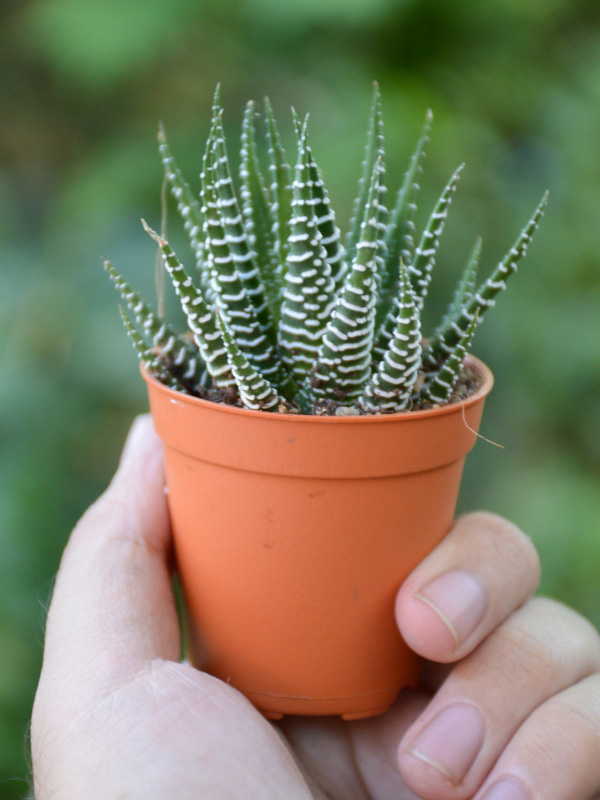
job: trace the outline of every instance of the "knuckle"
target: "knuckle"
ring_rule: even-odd
[[[476,511],[462,517],[460,522],[471,530],[476,529],[480,537],[482,533],[487,537],[490,548],[497,553],[498,557],[504,561],[508,561],[522,575],[527,576],[527,588],[533,590],[538,586],[541,576],[541,568],[539,555],[531,539],[513,523],[508,520],[493,513],[485,511]]]
[[[596,674],[581,682],[571,689],[556,696],[549,702],[557,709],[567,716],[567,720],[573,721],[581,727],[585,733],[591,734],[595,741],[600,745],[600,674]]]
[[[561,644],[568,643],[575,653],[583,651],[589,652],[595,658],[594,663],[598,666],[593,670],[600,669],[600,634],[597,628],[590,621],[575,610],[552,598],[541,596],[532,599],[529,604],[543,620],[548,620],[552,623],[554,638],[560,640]]]
[[[503,650],[511,668],[527,672],[552,681],[556,670],[567,664],[576,666],[580,677],[600,670],[600,636],[594,626],[577,612],[550,598],[536,597],[531,600],[500,627],[498,634],[505,644]]]
[[[546,638],[526,626],[514,621],[509,621],[500,628],[497,633],[499,640],[498,652],[503,655],[498,667],[505,673],[508,679],[514,679],[515,675],[524,674],[530,676],[535,679],[537,684],[544,684],[551,680],[555,667],[555,653]]]

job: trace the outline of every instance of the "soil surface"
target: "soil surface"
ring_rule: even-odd
[[[415,397],[412,404],[404,413],[438,407],[438,405],[450,405],[465,400],[479,389],[481,382],[481,378],[477,372],[470,367],[463,366],[457,383],[449,400],[443,404],[434,404],[421,398]],[[347,405],[343,400],[337,401],[325,399],[320,399],[313,404],[312,415],[317,416],[370,416],[368,412],[355,405]],[[233,387],[228,389],[201,389],[198,396],[209,401],[238,407],[242,407]],[[294,406],[286,403],[277,408],[279,413],[301,413]]]

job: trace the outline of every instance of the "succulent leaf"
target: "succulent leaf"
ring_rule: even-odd
[[[119,306],[119,312],[124,326],[128,335],[131,340],[140,360],[143,360],[149,373],[158,380],[170,388],[179,391],[186,392],[186,388],[177,379],[150,348],[144,339],[136,329],[131,321],[126,314],[122,306]]]
[[[479,312],[476,312],[460,340],[455,344],[441,368],[429,381],[423,393],[424,399],[434,404],[439,405],[447,402],[450,398],[457,382],[462,368],[464,359],[479,321]]]
[[[233,262],[246,294],[253,307],[261,330],[274,342],[275,338],[275,331],[270,317],[264,289],[259,271],[253,259],[253,255],[243,223],[243,219],[234,189],[230,169],[221,117],[219,113],[216,121],[215,132],[209,164],[211,172],[212,188],[218,204],[218,210],[223,231],[221,254],[218,258],[224,258],[225,248],[229,251],[229,259]],[[214,260],[215,267],[221,263]]]
[[[279,396],[275,388],[263,377],[252,366],[239,348],[220,315],[217,315],[221,334],[226,346],[229,364],[237,386],[240,398],[244,406],[252,410],[273,411],[283,408],[289,408],[287,401]]]
[[[346,247],[346,255],[348,263],[354,258],[357,243],[361,235],[361,228],[363,217],[363,213],[368,197],[370,182],[374,165],[378,158],[384,159],[384,145],[383,122],[380,91],[377,83],[375,81],[373,91],[373,96],[367,140],[365,151],[365,158],[362,165],[362,173],[359,183],[358,195],[355,200]]]
[[[463,307],[456,319],[450,320],[429,344],[424,353],[424,357],[431,366],[435,367],[449,356],[457,342],[462,338],[477,313],[480,322],[486,310],[494,305],[496,296],[506,288],[506,280],[517,271],[518,264],[521,258],[525,256],[532,237],[544,212],[548,197],[546,192],[527,225],[520,234],[512,247],[490,276],[473,296]]]
[[[105,261],[104,266],[123,300],[145,333],[152,340],[152,346],[160,350],[163,360],[167,361],[169,369],[178,380],[187,387],[193,389],[202,382],[205,366],[198,349],[174,331],[160,315],[149,307],[110,262]]]
[[[317,227],[321,236],[321,242],[326,252],[326,260],[330,267],[335,289],[339,289],[347,270],[344,248],[341,241],[341,233],[336,224],[335,214],[331,205],[328,193],[311,149],[306,141],[306,146],[309,164],[309,175],[312,191],[312,199]]]
[[[271,319],[276,322],[279,315],[281,296],[281,270],[276,251],[273,231],[275,224],[263,177],[261,173],[256,150],[254,122],[255,107],[251,100],[246,107],[243,120],[240,156],[240,170],[242,211],[249,244],[260,276]]]
[[[287,396],[294,393],[296,386],[277,357],[267,332],[261,327],[257,311],[251,302],[231,251],[222,212],[211,177],[219,180],[211,163],[217,152],[213,150],[208,156],[205,166],[207,174],[204,183],[204,192],[206,200],[206,225],[207,248],[210,254],[210,262],[213,273],[212,282],[219,312],[234,335],[238,344],[254,367],[259,370],[263,376],[271,380]]]
[[[453,174],[438,200],[421,237],[419,244],[416,249],[414,261],[408,267],[420,312],[422,310],[429,286],[441,235],[443,231],[449,207],[464,165],[460,165]]]
[[[379,220],[379,182],[381,171],[380,158],[373,166],[368,197],[362,220],[360,238],[356,248],[356,254],[341,290],[337,297],[333,312],[325,330],[317,362],[312,377],[304,391],[314,397],[323,397],[335,400],[356,398],[361,394],[370,376],[377,285],[376,274],[376,258],[378,246]]]
[[[430,339],[430,343],[437,340],[439,334],[444,328],[444,327],[457,319],[461,312],[463,307],[471,300],[475,292],[477,272],[481,252],[482,240],[479,236],[476,240],[459,282],[447,311],[443,318],[441,323]]]
[[[204,222],[200,203],[196,198],[184,178],[171,152],[163,126],[160,124],[158,133],[159,151],[167,179],[179,213],[183,220],[185,229],[189,237],[191,247],[196,259],[196,264],[201,276],[208,268],[204,254],[203,222]]]
[[[297,382],[301,382],[315,363],[325,326],[330,317],[334,302],[334,286],[330,267],[317,223],[310,166],[311,158],[307,143],[307,127],[305,122],[298,143],[298,154],[293,185],[292,216],[290,224],[289,251],[285,276],[285,286],[279,326],[279,345],[283,361],[288,366]]]
[[[397,194],[395,204],[391,212],[385,235],[385,242],[387,251],[385,268],[383,272],[381,289],[376,318],[376,328],[380,326],[388,312],[394,298],[397,294],[399,277],[399,264],[401,257],[406,265],[413,262],[415,245],[414,239],[415,227],[414,219],[416,211],[416,195],[419,189],[418,178],[421,171],[433,118],[430,109],[427,113],[424,127],[404,177],[403,182]]]
[[[416,301],[407,270],[401,261],[400,266],[400,286],[399,309],[394,332],[377,370],[367,385],[359,403],[363,408],[372,413],[387,412],[397,412],[405,410],[409,403],[419,373],[421,350],[421,337],[420,318]]]
[[[215,306],[217,290],[215,283],[214,259],[209,244],[209,238],[210,227],[208,217],[209,209],[212,216],[218,216],[218,207],[217,200],[214,194],[210,166],[212,158],[218,116],[221,110],[219,104],[220,88],[218,84],[214,96],[210,131],[206,142],[202,160],[202,166],[200,174],[200,186],[201,210],[203,217],[204,251],[206,268],[201,272],[201,280],[200,287],[205,299],[210,306]]]
[[[288,253],[288,226],[291,215],[292,189],[291,190],[292,172],[286,158],[274,117],[270,101],[265,97],[266,130],[268,145],[270,184],[269,189],[271,211],[274,221],[273,233],[275,240],[275,250],[279,260],[282,280]]]
[[[208,370],[217,386],[225,388],[236,384],[231,374],[226,349],[213,313],[206,303],[202,295],[166,240],[154,231],[142,220],[142,224],[147,232],[157,243],[162,251],[164,264],[171,278],[175,290],[179,297],[191,331]]]

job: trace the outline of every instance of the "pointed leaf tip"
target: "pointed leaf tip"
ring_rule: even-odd
[[[167,244],[166,240],[153,230],[146,222],[142,217],[141,221],[144,229],[159,245],[159,246],[163,247]]]

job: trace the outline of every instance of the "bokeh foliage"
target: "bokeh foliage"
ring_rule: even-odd
[[[422,195],[423,214],[458,163],[467,162],[441,249],[432,290],[432,313],[438,314],[477,233],[484,237],[482,267],[490,267],[514,237],[545,188],[552,192],[549,209],[527,259],[477,336],[474,351],[495,370],[497,384],[488,404],[481,433],[505,447],[504,451],[481,441],[468,461],[460,508],[485,507],[509,517],[531,534],[543,557],[544,588],[600,622],[600,158],[600,6],[593,0],[336,0],[104,0],[41,0],[5,4],[0,12],[0,95],[3,109],[0,178],[2,256],[0,300],[0,796],[14,798],[26,796],[26,727],[41,658],[44,613],[62,548],[75,519],[108,482],[130,420],[146,403],[134,356],[119,323],[115,295],[100,265],[107,256],[149,297],[153,292],[155,251],[138,224],[141,216],[159,225],[161,170],[154,139],[158,120],[163,119],[182,167],[190,178],[198,173],[214,85],[222,81],[227,136],[237,141],[244,101],[270,96],[291,151],[291,103],[302,113],[310,110],[313,150],[325,174],[340,221],[347,222],[359,170],[372,78],[381,83],[388,142],[388,171],[392,192],[429,106],[435,118]],[[169,234],[184,253],[183,237],[172,213]]]

